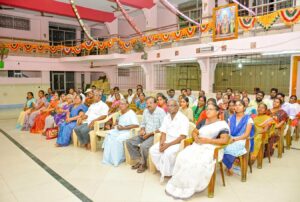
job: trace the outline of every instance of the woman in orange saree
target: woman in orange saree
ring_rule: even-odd
[[[40,114],[36,117],[33,125],[31,129],[30,130],[31,133],[40,134],[42,134],[44,130],[45,123],[46,117],[50,115],[58,106],[59,102],[59,97],[57,93],[55,93],[52,98],[47,108],[43,110],[40,111]]]

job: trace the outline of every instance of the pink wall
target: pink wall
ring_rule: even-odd
[[[121,20],[119,17],[118,28],[119,35],[124,36],[131,35],[136,33],[126,20],[122,16]],[[146,28],[146,21],[145,16],[142,11],[138,11],[137,13],[130,15],[132,19],[135,23],[138,28],[142,31],[144,31]]]

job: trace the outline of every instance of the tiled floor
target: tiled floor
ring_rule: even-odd
[[[117,168],[101,164],[102,154],[100,151],[93,153],[84,149],[71,146],[63,148],[58,148],[54,147],[55,140],[46,141],[44,137],[37,135],[32,135],[27,132],[20,132],[14,129],[15,119],[9,119],[7,120],[0,120],[0,128],[7,132],[12,137],[51,168],[80,191],[93,201],[114,202],[163,202],[176,201],[165,194],[164,190],[165,184],[159,184],[159,173],[153,174],[148,171],[142,174],[138,174],[127,165],[122,164]],[[299,172],[300,164],[300,150],[293,149],[285,152],[282,159],[272,158],[272,163],[270,164],[264,161],[263,169],[258,169],[254,168],[252,174],[248,173],[248,178],[246,183],[242,183],[239,176],[225,177],[226,183],[226,187],[222,187],[219,172],[217,175],[217,182],[215,190],[215,197],[212,199],[207,198],[207,191],[196,194],[187,201],[191,202],[196,201],[228,201],[232,202],[239,201],[254,201],[295,202],[300,201],[300,176]],[[13,201],[80,201],[76,196],[45,171],[9,140],[4,135],[0,134],[0,201],[6,202]],[[300,148],[300,142],[294,143],[293,147]]]

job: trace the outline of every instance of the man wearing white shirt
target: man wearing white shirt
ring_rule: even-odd
[[[128,89],[128,93],[127,100],[129,104],[131,104],[135,95],[133,93],[132,89]]]
[[[297,97],[296,95],[292,95],[291,97],[290,95],[289,105],[290,103],[290,112],[289,117],[291,120],[291,136],[293,136],[295,131],[295,127],[300,127],[299,120],[300,119],[296,116],[299,116],[300,112],[300,106],[297,102]],[[296,131],[296,132],[300,133],[297,131]],[[296,137],[297,139],[297,134]]]
[[[89,108],[82,119],[82,125],[76,126],[74,130],[78,138],[79,142],[89,148],[90,144],[90,139],[89,134],[90,130],[94,128],[94,122],[102,120],[106,118],[108,114],[109,108],[105,103],[101,101],[101,93],[97,91],[94,94],[94,101],[95,101]]]
[[[172,99],[167,102],[168,112],[163,121],[162,125],[159,130],[161,133],[161,137],[159,142],[153,145],[150,149],[150,153],[153,162],[156,167],[161,173],[161,182],[163,182],[165,176],[171,176],[173,171],[177,153],[180,148],[180,142],[188,136],[189,125],[189,121],[187,117],[183,113],[179,111],[179,103],[175,100]]]
[[[189,101],[189,106],[192,106],[196,99],[194,95],[192,95],[192,91],[191,88],[187,88],[187,94]]]

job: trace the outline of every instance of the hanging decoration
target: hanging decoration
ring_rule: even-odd
[[[119,0],[115,0],[123,15],[130,25],[136,32],[137,34],[141,36],[143,35],[142,33],[130,17],[127,13],[123,7],[123,6],[120,2]]]
[[[177,31],[161,33],[157,33],[146,36],[142,36],[133,38],[127,41],[117,38],[111,38],[104,41],[86,41],[81,44],[72,47],[60,46],[51,46],[45,43],[39,44],[19,42],[5,43],[5,45],[9,50],[14,51],[23,51],[27,53],[30,53],[35,51],[41,53],[47,53],[49,52],[53,54],[60,52],[62,52],[67,55],[70,54],[80,54],[83,49],[89,51],[95,48],[102,50],[113,47],[116,43],[119,47],[119,48],[125,51],[133,50],[137,43],[149,47],[155,46],[154,45],[159,42],[164,42],[179,41],[185,38],[190,38],[195,36],[197,29],[201,32],[207,32],[211,30],[213,25],[213,21],[209,21],[211,22],[204,23],[198,26],[187,27]],[[239,28],[244,30],[242,31],[248,31],[252,29],[256,23],[260,24],[263,28],[267,30],[271,28],[274,23],[279,18],[288,26],[298,23],[300,20],[300,7],[294,8],[283,9],[267,15],[254,17],[238,17]]]
[[[238,4],[238,5],[246,10],[253,15],[256,16],[256,13],[254,11],[240,3],[240,2],[236,0],[232,0],[232,2]]]
[[[82,29],[88,38],[88,39],[92,41],[96,41],[90,34],[87,30],[84,24],[84,23],[80,17],[80,16],[76,7],[74,0],[69,0],[72,7],[73,11],[74,12],[79,23]]]
[[[265,29],[266,30],[270,29],[272,25],[276,22],[279,17],[278,13],[277,11],[266,15],[261,16],[257,16],[256,19],[259,25]]]
[[[300,9],[299,7],[297,8],[289,8],[281,10],[279,12],[280,17],[283,22],[288,26],[294,25],[295,24],[299,22],[300,18]]]
[[[239,17],[238,19],[239,25],[244,31],[248,31],[252,29],[254,26],[256,22],[256,18],[254,17]]]
[[[176,14],[180,16],[186,20],[198,26],[200,25],[200,24],[187,16],[181,12],[174,6],[166,0],[160,0],[161,3],[167,8]]]
[[[204,33],[211,30],[212,28],[212,22],[208,22],[208,23],[201,24],[199,27],[200,32],[203,32]]]
[[[191,26],[193,27],[188,27],[183,29],[184,35],[185,35],[189,38],[194,37],[197,27],[198,26]]]

